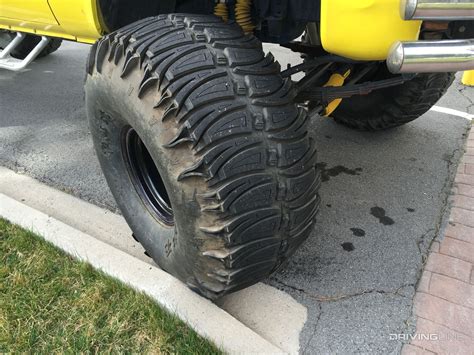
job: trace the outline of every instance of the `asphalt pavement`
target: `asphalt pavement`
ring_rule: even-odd
[[[470,123],[464,118],[431,111],[414,122],[387,132],[367,133],[350,130],[326,118],[313,117],[311,129],[315,132],[319,153],[319,164],[323,170],[322,205],[316,229],[309,239],[283,269],[268,280],[269,284],[286,292],[307,308],[308,318],[300,337],[300,352],[305,353],[354,353],[358,352],[395,353],[400,351],[402,343],[398,340],[391,340],[390,334],[411,333],[415,327],[412,309],[415,289],[429,245],[441,232],[452,182]],[[20,73],[0,71],[0,165],[31,176],[52,186],[103,207],[116,210],[115,202],[107,186],[94,153],[85,113],[83,87],[88,46],[65,42],[57,53],[33,63],[28,70]],[[474,89],[461,87],[458,80],[438,105],[474,114]],[[276,48],[274,55],[284,63],[297,61],[297,56]]]

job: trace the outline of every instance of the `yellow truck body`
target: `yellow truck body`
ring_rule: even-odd
[[[413,41],[418,39],[421,21],[403,21],[400,15],[400,0],[323,0],[321,8],[321,39],[323,47],[327,52],[358,60],[386,60],[390,47],[397,41]]]
[[[96,0],[0,0],[0,28],[21,32],[32,33],[39,35],[62,38],[85,43],[94,43],[105,31],[105,27],[100,20],[100,16]]]
[[[399,9],[400,0],[321,0],[321,38],[324,49],[330,53],[360,60],[381,60],[386,59],[390,46],[398,40],[414,40],[418,39],[421,21],[404,21],[400,18]],[[0,5],[0,28],[16,31],[61,38],[86,43],[93,43],[107,31],[102,20],[97,0],[1,0]]]

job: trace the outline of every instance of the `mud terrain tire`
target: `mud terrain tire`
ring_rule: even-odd
[[[340,105],[332,115],[335,121],[351,128],[369,131],[383,130],[396,127],[412,121],[416,119],[428,111],[446,92],[451,85],[454,79],[454,73],[433,73],[431,74],[419,74],[414,78],[399,86],[378,90],[364,96],[355,96],[348,99],[344,99]]]
[[[136,236],[152,258],[163,268],[206,297],[213,299],[251,285],[267,277],[285,261],[311,233],[319,206],[318,189],[321,181],[316,167],[314,139],[308,134],[308,119],[306,111],[294,105],[292,83],[280,77],[280,68],[271,55],[264,56],[260,42],[254,37],[245,35],[237,25],[225,24],[215,16],[164,15],[138,21],[103,38],[91,50],[85,87],[87,111],[95,147],[106,178],[117,203]],[[157,214],[157,203],[147,195],[148,184],[139,183],[155,176],[156,188],[173,212],[164,217],[166,208]],[[133,170],[133,154],[142,150],[149,169],[151,159],[156,167],[156,171],[137,179],[141,168]]]

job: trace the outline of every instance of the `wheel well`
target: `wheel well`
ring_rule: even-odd
[[[318,22],[320,17],[320,0],[247,0],[252,6],[252,20],[257,25],[256,36],[264,42],[283,43],[289,42],[302,34],[308,22]],[[174,13],[207,14],[213,14],[216,0],[157,0],[153,1],[147,0],[97,0],[108,31],[114,31],[124,26],[144,18],[161,14]],[[227,0],[227,6],[229,10],[229,19],[233,19],[235,14],[233,10],[237,0]]]
[[[144,18],[161,14],[172,13],[177,12],[182,13],[205,14],[210,14],[213,12],[214,0],[161,0],[157,1],[143,0],[98,0],[98,4],[107,28],[110,32],[114,31],[124,26]]]

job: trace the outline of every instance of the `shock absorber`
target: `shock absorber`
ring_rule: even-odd
[[[214,15],[215,15],[222,18],[224,22],[228,22],[229,18],[229,14],[226,2],[226,0],[218,0],[217,4],[215,6],[214,11]]]
[[[250,34],[254,32],[255,26],[252,21],[251,10],[252,0],[236,0],[235,11],[236,22],[238,23],[246,34]]]

